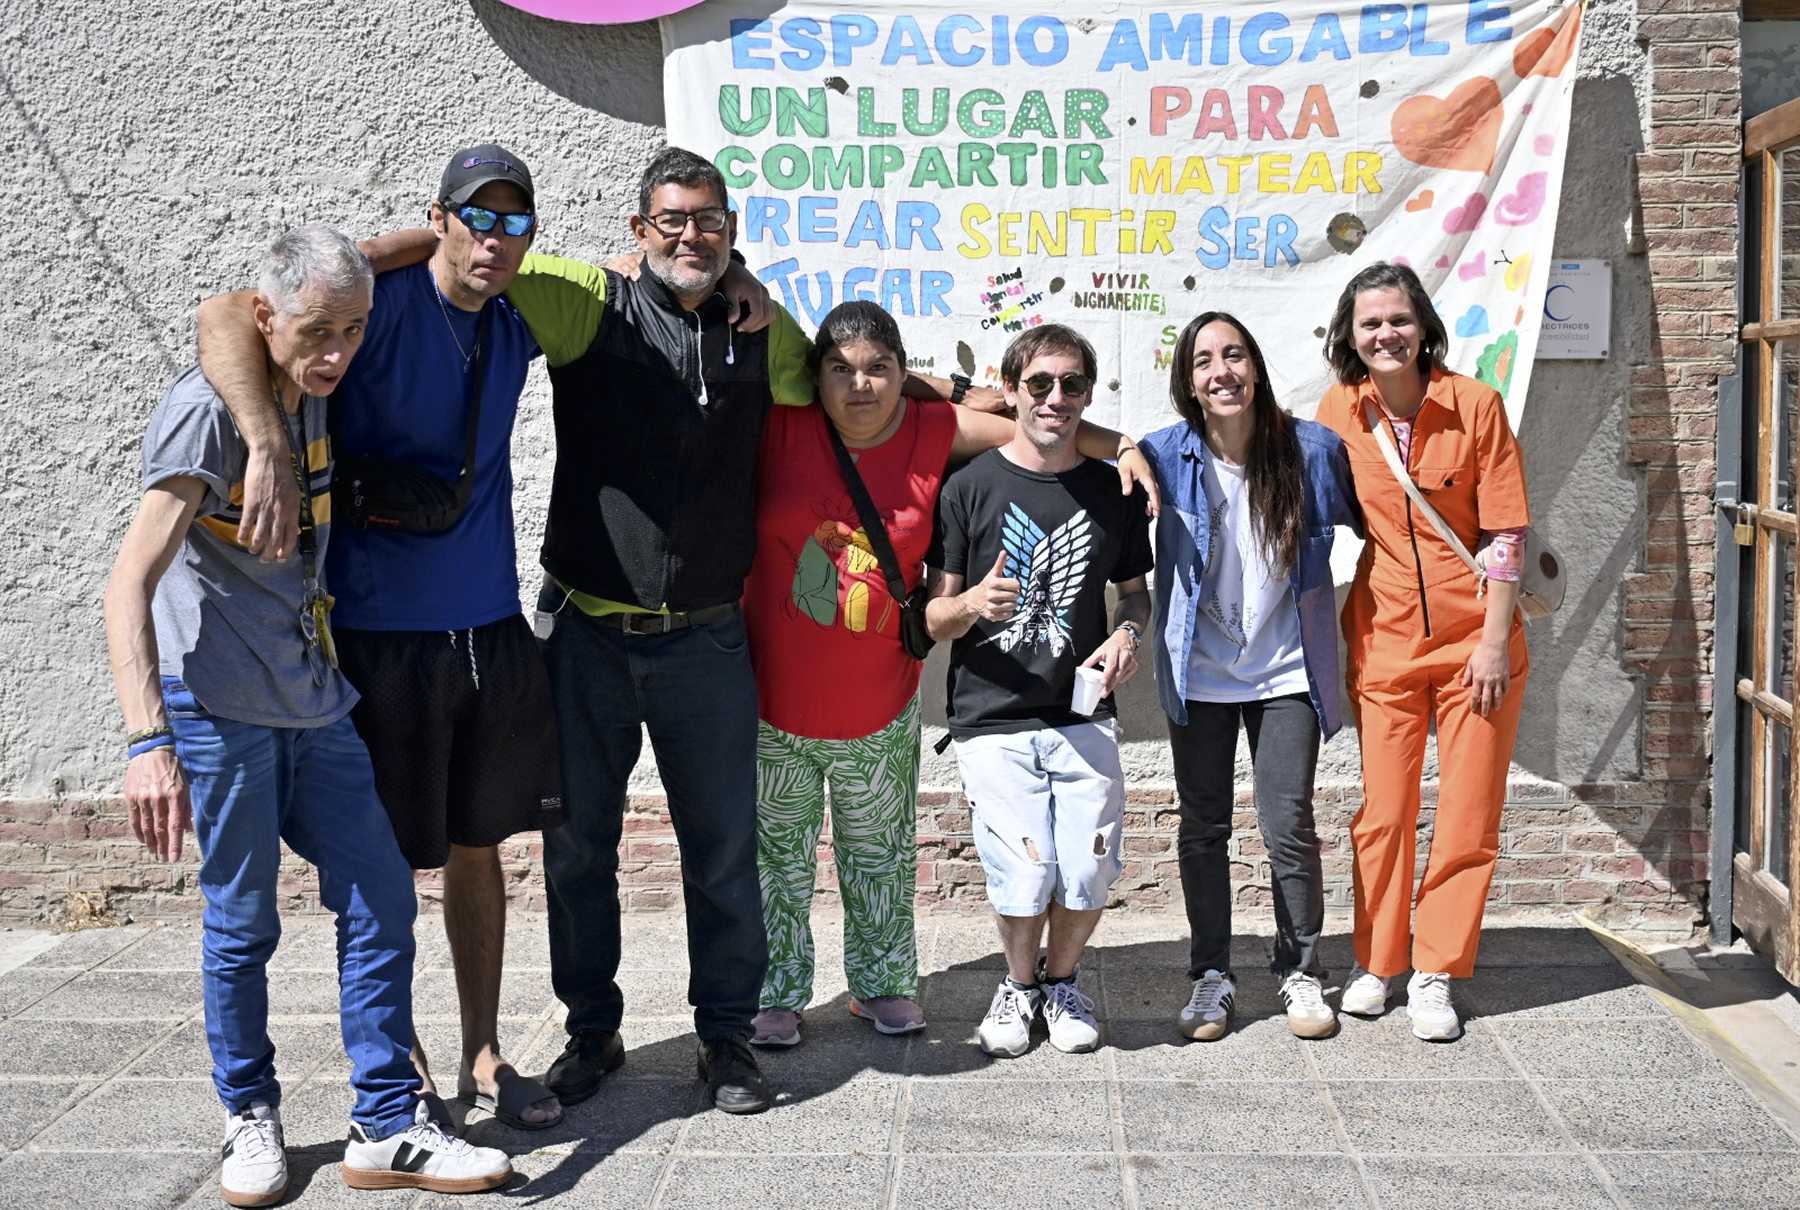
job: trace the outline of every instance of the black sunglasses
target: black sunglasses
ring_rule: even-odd
[[[529,234],[535,229],[536,217],[534,212],[499,212],[466,204],[452,211],[458,219],[474,232],[486,234],[494,230],[496,223],[500,225],[504,234],[513,237],[521,237]],[[451,209],[446,203],[445,209]]]
[[[1064,397],[1070,398],[1088,395],[1094,382],[1090,376],[1080,373],[1069,373],[1059,376],[1046,373],[1040,373],[1023,378],[1021,385],[1034,399],[1041,400],[1047,398],[1055,386],[1060,382]]]

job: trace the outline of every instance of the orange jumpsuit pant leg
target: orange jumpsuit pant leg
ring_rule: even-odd
[[[1528,654],[1522,626],[1515,622],[1509,644],[1509,685],[1501,704],[1485,718],[1474,711],[1469,687],[1461,683],[1461,671],[1474,647],[1474,639],[1455,644],[1450,661],[1455,670],[1446,682],[1437,686],[1436,702],[1439,766],[1439,794],[1428,862],[1418,888],[1411,966],[1416,970],[1467,978],[1473,973],[1482,919],[1498,853],[1500,822],[1528,672]]]
[[[1358,963],[1376,975],[1391,976],[1408,967],[1421,774],[1431,710],[1429,678],[1411,661],[1382,650],[1381,636],[1366,631],[1351,638],[1351,650],[1363,649],[1368,658],[1360,664],[1348,688],[1360,735],[1364,801],[1352,821],[1354,896],[1353,944]]]

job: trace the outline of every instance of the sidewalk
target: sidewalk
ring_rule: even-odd
[[[350,1095],[335,1021],[334,932],[325,920],[290,924],[270,974],[293,1175],[287,1206],[380,1209],[399,1206],[720,1207],[1242,1207],[1774,1206],[1800,1200],[1800,1145],[1743,1079],[1582,928],[1495,927],[1484,937],[1481,974],[1457,988],[1470,1028],[1461,1043],[1431,1046],[1411,1038],[1403,1011],[1371,1023],[1348,1018],[1336,1039],[1304,1044],[1287,1033],[1267,968],[1266,938],[1238,938],[1240,1028],[1222,1042],[1182,1044],[1169,1021],[1186,998],[1184,925],[1174,917],[1109,916],[1082,978],[1107,1023],[1107,1045],[1095,1055],[1065,1056],[1042,1044],[1020,1060],[991,1062],[970,1041],[1001,969],[990,924],[968,918],[921,920],[927,1034],[887,1040],[847,1015],[836,920],[821,921],[819,986],[802,1047],[765,1059],[782,1103],[761,1117],[735,1118],[702,1109],[686,1000],[685,938],[679,916],[626,917],[627,1067],[555,1129],[531,1135],[477,1121],[470,1137],[511,1150],[521,1176],[507,1190],[475,1199],[347,1191],[337,1177]],[[201,1023],[197,927],[125,927],[72,934],[0,978],[0,1208],[214,1206],[221,1113],[210,1085]],[[540,1073],[561,1046],[560,1007],[551,996],[543,918],[514,916],[503,997],[503,1044],[523,1069]],[[422,919],[416,998],[419,1032],[440,1071],[453,1080],[457,1041],[453,979],[439,921]],[[1346,939],[1329,939],[1325,959],[1339,978],[1349,967]]]

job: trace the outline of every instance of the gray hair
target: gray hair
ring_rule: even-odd
[[[292,314],[302,309],[302,295],[309,286],[334,299],[354,294],[364,296],[372,289],[374,276],[371,264],[353,241],[326,224],[305,224],[286,232],[273,243],[263,257],[258,291],[277,312]]]

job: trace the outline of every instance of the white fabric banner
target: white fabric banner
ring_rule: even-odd
[[[1338,2],[1056,5],[1040,11],[1012,0],[926,0],[860,6],[713,0],[664,20],[666,110],[671,141],[711,158],[724,172],[738,216],[738,244],[773,293],[809,331],[836,302],[871,298],[899,318],[913,368],[994,383],[1007,341],[1031,324],[1066,322],[1094,341],[1101,361],[1093,418],[1140,434],[1169,420],[1169,355],[1182,324],[1202,310],[1235,312],[1263,346],[1283,406],[1309,417],[1329,381],[1321,341],[1342,284],[1373,260],[1406,261],[1421,275],[1451,333],[1450,364],[1498,387],[1517,426],[1537,339],[1561,188],[1581,8],[1552,0],[1357,5]]]

